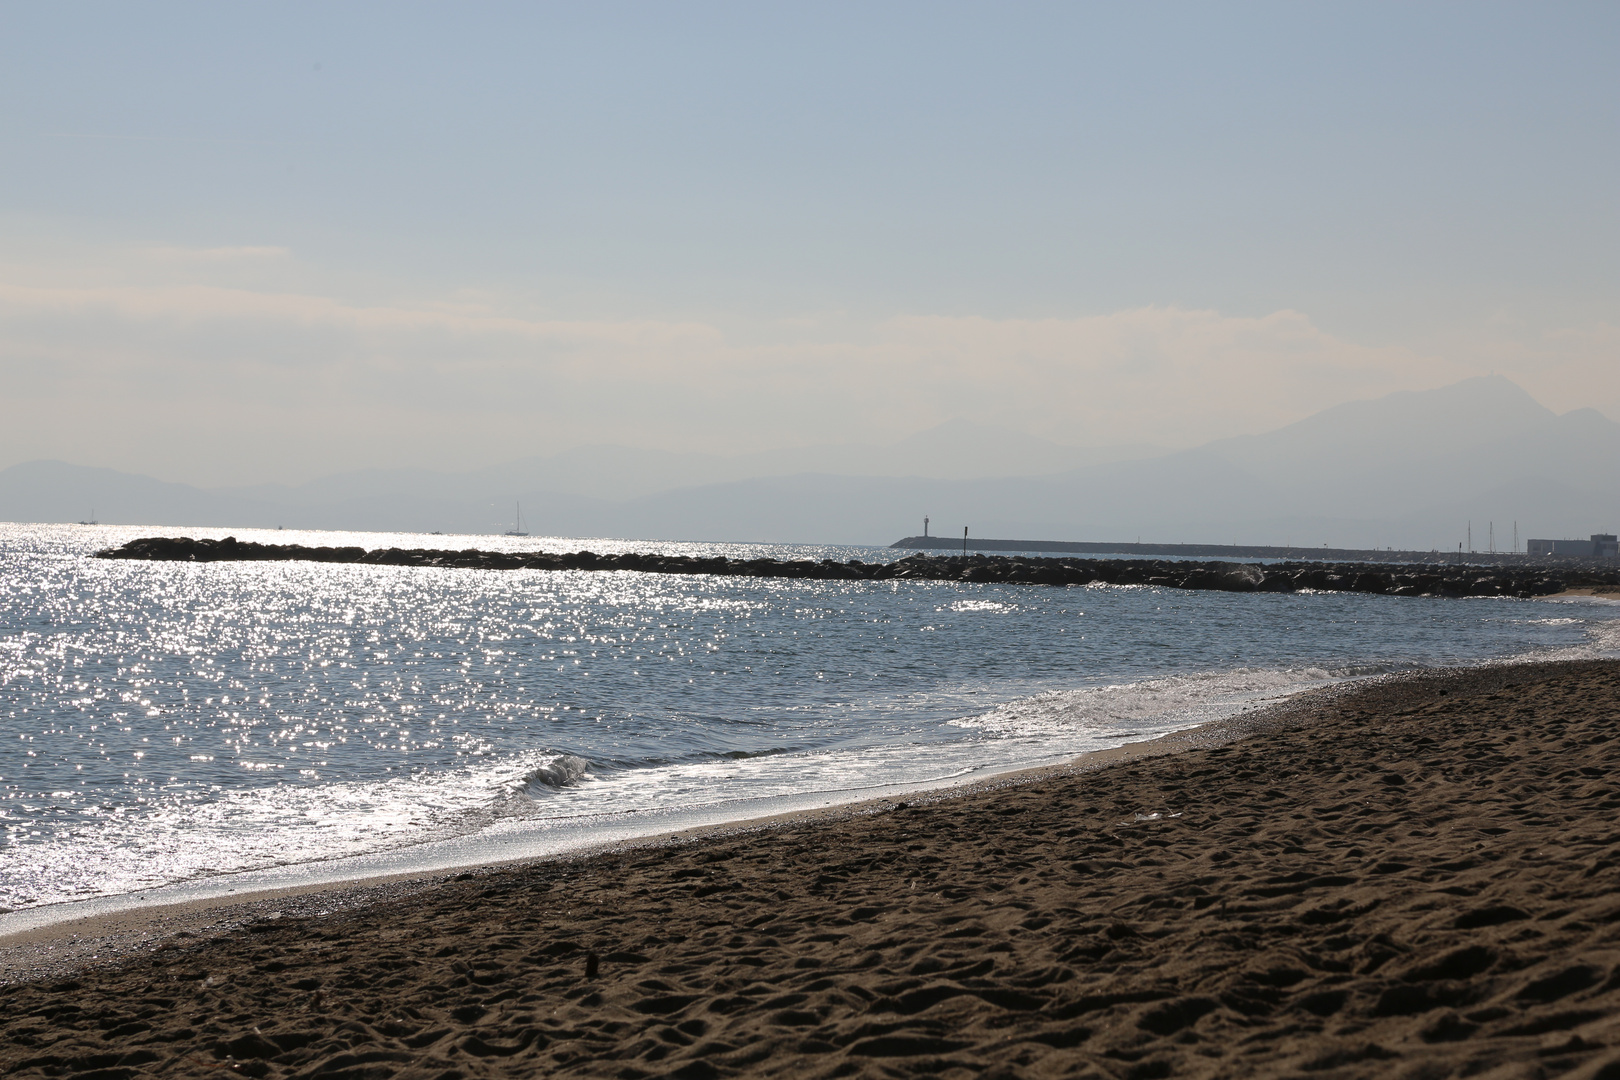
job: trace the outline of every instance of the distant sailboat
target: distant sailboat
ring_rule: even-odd
[[[521,513],[521,505],[519,501],[517,505],[516,524],[512,530],[507,530],[504,535],[511,536],[529,536],[528,532],[524,531]]]
[[[92,508],[91,514],[88,520],[82,520],[77,523],[83,525],[98,525],[99,523],[96,519],[94,509]]]

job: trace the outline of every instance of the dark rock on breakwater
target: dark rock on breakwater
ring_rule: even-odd
[[[1531,555],[1521,552],[1427,550],[1369,549],[1263,545],[1021,540],[974,538],[967,540],[967,551],[1030,554],[1078,554],[1133,558],[1163,558],[1219,560],[1233,562],[1268,560],[1307,562],[1448,565],[1533,566],[1538,568],[1579,567],[1591,558],[1578,562],[1576,556]],[[964,550],[962,537],[910,536],[888,545],[894,549],[956,553]]]
[[[139,539],[95,553],[97,558],[159,561],[307,561],[369,565],[514,570],[585,570],[833,580],[933,580],[1040,585],[1141,585],[1238,592],[1346,591],[1405,596],[1547,596],[1575,588],[1620,588],[1620,569],[1546,570],[1469,566],[1417,566],[1397,564],[1289,562],[1266,564],[1130,559],[912,555],[894,562],[739,559],[644,553],[601,554],[585,551],[566,553],[448,550],[281,545],[225,540],[156,537]]]

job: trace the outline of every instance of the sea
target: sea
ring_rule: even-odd
[[[362,547],[651,552],[779,558],[891,560],[907,553],[885,548],[644,542],[565,538],[0,524],[0,931],[132,904],[538,857],[689,828],[962,785],[1232,716],[1312,687],[1420,668],[1620,654],[1620,605],[1599,600],[1427,599],[1326,592],[1248,595],[1141,587],[789,580],[609,572],[496,571],[296,563],[185,564],[95,560],[93,552],[140,536],[177,535]]]

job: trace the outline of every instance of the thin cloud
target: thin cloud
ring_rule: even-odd
[[[277,246],[231,246],[204,248],[157,247],[145,250],[152,258],[164,261],[199,263],[220,263],[287,259],[292,256],[289,248]]]
[[[220,145],[284,146],[294,145],[284,140],[254,139],[230,137],[84,132],[58,132],[41,132],[44,138],[70,140],[120,142],[125,143],[152,143]]]
[[[0,361],[10,376],[0,460],[41,456],[53,422],[107,441],[124,461],[171,457],[197,466],[184,447],[226,415],[230,442],[207,462],[227,479],[261,460],[307,459],[304,473],[329,458],[357,463],[409,460],[474,464],[535,452],[536,430],[549,448],[601,441],[723,451],[836,441],[885,441],[959,415],[1078,444],[1154,443],[1176,445],[1275,427],[1346,399],[1437,385],[1473,372],[1467,366],[1403,349],[1365,347],[1328,335],[1298,311],[1242,318],[1210,310],[1152,307],[1074,319],[1008,320],[906,315],[836,335],[818,323],[734,335],[710,323],[649,320],[535,320],[470,305],[355,305],[330,297],[203,285],[57,288],[0,283]]]

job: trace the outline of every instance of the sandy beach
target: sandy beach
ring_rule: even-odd
[[[1590,661],[1437,672],[1297,698],[1269,713],[1246,737],[978,791],[553,862],[262,904],[147,923],[159,947],[92,961],[58,930],[9,947],[9,982],[0,988],[0,1070],[8,1075],[116,1078],[239,1073],[255,1077],[670,1076],[1248,1077],[1253,1076],[1620,1077],[1620,739],[1620,662]]]

